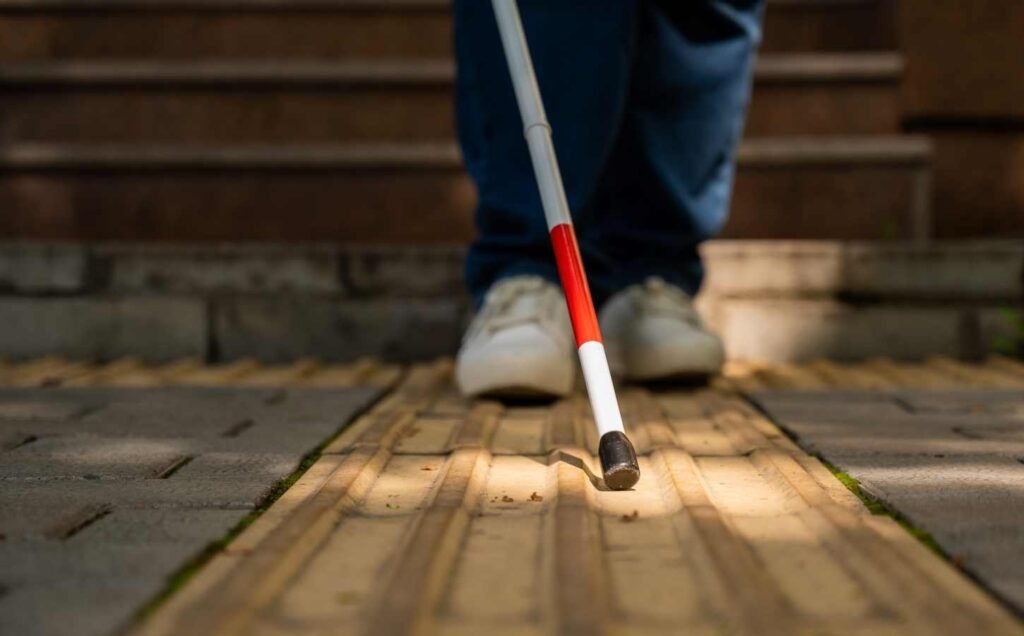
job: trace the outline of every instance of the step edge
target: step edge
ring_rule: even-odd
[[[741,166],[752,167],[774,167],[829,164],[894,164],[925,165],[930,162],[933,152],[933,143],[928,136],[895,134],[893,135],[756,137],[744,140],[739,146],[737,157]]]
[[[128,11],[150,11],[183,10],[198,11],[249,10],[257,11],[328,10],[341,9],[387,11],[417,9],[449,11],[451,6],[451,0],[0,0],[0,11],[9,10],[29,11],[114,9]],[[874,6],[880,4],[878,0],[770,0],[770,8],[787,9],[813,9],[826,11],[837,8]]]
[[[114,9],[132,11],[194,10],[203,11],[234,10],[238,9],[261,10],[355,9],[379,10],[383,11],[411,9],[451,10],[452,0],[0,0],[0,10],[25,10],[29,11]],[[828,10],[838,8],[875,6],[880,4],[879,0],[771,0],[769,8],[788,10],[797,9]]]
[[[173,11],[214,12],[236,11],[265,12],[346,11],[406,11],[413,10],[435,12],[451,10],[451,0],[0,0],[0,11],[21,12],[113,10],[138,13]]]
[[[0,168],[26,170],[93,168],[156,169],[182,167],[216,169],[312,169],[461,168],[462,163],[458,145],[451,143],[293,144],[204,145],[196,144],[79,144],[16,143],[0,145]],[[906,135],[900,136],[759,138],[742,142],[737,153],[740,168],[764,168],[833,165],[926,165],[931,158],[932,146],[928,137]]]
[[[310,84],[369,85],[407,84],[450,85],[456,75],[455,64],[449,59],[405,60],[343,60],[335,61],[297,60],[291,61],[206,59],[183,61],[179,60],[141,59],[118,60],[77,59],[71,60],[0,63],[0,86],[79,86],[120,85],[141,86],[255,84],[306,85]],[[755,81],[759,83],[885,82],[898,81],[903,72],[904,62],[899,53],[794,54],[763,54],[755,66]]]
[[[98,144],[32,144],[0,145],[0,168],[13,170],[112,169],[137,170],[153,170],[183,168],[216,170],[223,169],[255,170],[262,169],[348,169],[459,168],[462,162],[455,144],[346,144],[306,146],[250,145]]]
[[[405,61],[386,61],[294,62],[218,60],[194,62],[147,60],[112,61],[100,60],[77,60],[52,62],[29,62],[0,64],[0,85],[13,86],[154,86],[165,87],[179,85],[219,86],[242,84],[264,85],[268,84],[309,85],[338,84],[342,86],[404,84],[450,85],[454,77],[454,64],[445,60]]]
[[[773,53],[761,55],[755,67],[755,80],[761,83],[889,82],[898,82],[904,74],[905,62],[902,54],[892,51],[875,52],[797,53]]]

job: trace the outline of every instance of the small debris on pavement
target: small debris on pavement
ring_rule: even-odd
[[[539,495],[535,492],[533,492],[530,497],[530,501],[537,502],[542,502],[544,498],[544,497]]]
[[[349,590],[340,592],[336,595],[336,599],[339,604],[346,605],[354,604],[360,601],[361,597],[358,592]]]
[[[625,514],[620,517],[620,520],[625,523],[633,522],[637,520],[639,516],[638,510],[634,510],[631,514]]]

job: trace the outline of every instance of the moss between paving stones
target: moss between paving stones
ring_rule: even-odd
[[[137,611],[134,618],[136,622],[144,620],[150,616],[165,602],[188,583],[211,559],[226,548],[243,532],[249,527],[304,475],[322,456],[323,450],[353,423],[391,392],[384,389],[377,397],[352,414],[347,422],[310,452],[306,454],[292,473],[276,482],[266,496],[244,517],[221,538],[210,543],[200,552],[184,564],[170,576],[164,588],[156,596]]]
[[[883,501],[871,495],[862,488],[858,480],[838,468],[817,452],[814,456],[825,465],[836,478],[862,502],[872,515],[890,517],[912,536],[934,553],[945,560],[955,564],[955,560],[947,553],[943,549],[929,532],[913,524],[897,510],[889,506]],[[756,401],[747,397],[747,403],[771,421],[788,437],[796,444],[800,445],[799,436],[784,426],[775,421],[774,417]]]
[[[832,464],[820,454],[816,456],[846,488],[859,498],[872,515],[881,516],[887,516],[893,519],[912,536],[937,555],[948,561],[954,561],[942,548],[928,531],[916,526],[897,510],[889,506],[884,502],[871,495],[862,488],[859,481]]]

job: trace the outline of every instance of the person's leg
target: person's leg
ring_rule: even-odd
[[[612,160],[608,162],[604,177],[612,191],[597,218],[584,231],[581,240],[614,264],[619,275],[616,284],[621,289],[655,275],[693,295],[701,284],[703,273],[697,249],[700,242],[717,235],[726,219],[734,170],[734,153],[741,131],[750,92],[753,61],[760,38],[761,0],[703,0],[651,2],[639,2],[637,48],[633,63],[631,87],[621,132]]]
[[[476,303],[498,279],[531,273],[558,282],[549,236],[511,82],[489,0],[456,0],[454,4],[456,54],[458,69],[457,94],[458,131],[466,166],[477,186],[479,197],[477,216],[478,235],[467,258],[467,283]],[[569,204],[578,225],[586,227],[588,203],[593,199],[598,180],[619,132],[629,85],[637,10],[635,0],[521,0],[520,9],[561,167]],[[597,276],[601,276],[600,262],[594,264]]]
[[[721,339],[704,327],[689,298],[699,289],[703,273],[698,252],[700,242],[717,234],[726,218],[732,184],[734,150],[739,138],[750,91],[751,68],[759,37],[760,0],[694,0],[679,2],[640,2],[637,43],[630,92],[620,135],[603,179],[611,191],[581,240],[615,265],[617,289],[601,309],[600,316],[610,362],[615,372],[630,380],[702,379],[719,371],[726,354]]]

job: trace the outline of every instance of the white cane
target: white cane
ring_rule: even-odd
[[[640,473],[635,451],[625,433],[592,299],[583,266],[545,112],[516,2],[512,0],[492,0],[493,6],[524,126],[524,131],[532,162],[576,339],[581,366],[600,439],[599,452],[605,483],[614,490],[630,489],[639,479]]]

